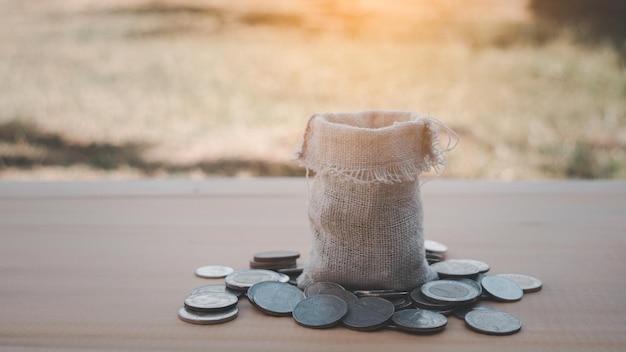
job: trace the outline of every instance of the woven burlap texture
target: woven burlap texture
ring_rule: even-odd
[[[449,135],[454,133],[435,119],[401,111],[364,111],[351,113],[330,113],[313,115],[308,122],[297,157],[304,166],[315,173],[309,188],[308,214],[312,238],[312,246],[302,274],[298,277],[298,286],[302,289],[315,282],[329,281],[338,283],[349,289],[385,289],[410,290],[438,277],[426,262],[424,246],[423,210],[420,192],[419,175],[432,169],[438,169],[446,164],[442,152],[449,150],[439,148],[439,127],[444,127]]]

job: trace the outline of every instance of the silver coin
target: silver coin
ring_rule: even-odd
[[[492,309],[485,309],[483,310],[473,310],[467,313],[464,318],[467,326],[473,330],[480,333],[492,335],[507,335],[515,333],[521,330],[522,324],[521,320],[512,314]]]
[[[511,302],[519,300],[523,297],[523,290],[514,282],[510,280],[503,277],[495,276],[486,276],[481,279],[481,284],[483,288],[489,295],[495,299],[500,301]]]
[[[207,278],[222,278],[235,271],[231,267],[220,265],[210,265],[208,266],[203,266],[196,269],[195,272],[196,276]]]
[[[284,282],[284,277],[280,277],[282,278],[278,281],[262,281],[254,284],[246,291],[246,295],[248,299],[253,305],[258,307],[255,301],[254,302],[254,297],[257,289],[268,283],[286,283],[290,281]],[[297,285],[293,285],[289,284],[294,287]]]
[[[379,297],[364,297],[352,302],[348,304],[348,312],[342,320],[342,324],[348,328],[360,331],[371,331],[379,329],[385,326],[392,317],[395,312],[395,306],[389,301]]]
[[[358,297],[353,293],[347,290],[343,289],[335,288],[330,289],[324,290],[323,294],[332,295],[336,296],[342,299],[348,303],[349,303],[358,299]]]
[[[223,284],[210,284],[208,285],[204,285],[193,289],[190,293],[190,295],[199,294],[199,293],[218,292],[224,292],[232,294],[238,297],[242,295],[244,291],[230,289],[228,288]]]
[[[184,307],[179,309],[178,313],[178,317],[183,321],[194,324],[206,325],[217,324],[227,322],[232,320],[236,318],[238,314],[238,309],[239,308],[235,307],[229,310],[220,312],[203,314],[199,313],[189,312]]]
[[[238,297],[234,295],[227,293],[207,292],[209,293],[202,293],[188,296],[184,301],[184,305],[187,310],[191,310],[197,312],[207,313],[220,310],[226,310],[235,306],[238,302]]]
[[[438,280],[434,281],[428,282],[420,287],[422,295],[426,297],[426,298],[435,302],[461,305],[468,303],[474,300],[479,296],[479,292],[474,286],[455,280]]]
[[[288,275],[283,273],[277,273],[279,274],[279,278],[280,279],[276,280],[282,283],[288,283],[291,279],[292,278]]]
[[[325,290],[336,289],[345,289],[344,287],[336,283],[332,282],[315,282],[306,287],[304,291],[306,297],[310,297],[319,294],[323,294]]]
[[[465,277],[471,277],[477,275],[480,271],[478,267],[475,264],[468,262],[449,259],[443,261],[431,264],[430,267],[442,278],[448,278],[452,277],[456,278]]]
[[[396,312],[402,310],[406,309],[412,306],[413,305],[413,301],[409,296],[405,296],[403,297],[388,299],[394,306]]]
[[[441,331],[447,324],[447,318],[442,314],[427,310],[419,309],[407,309],[394,313],[392,320],[398,329],[412,332],[431,333]]]
[[[353,293],[358,297],[379,297],[387,299],[406,297],[410,293],[405,291],[391,290],[357,290]]]
[[[481,296],[483,292],[482,285],[478,282],[474,280],[467,278],[460,278],[455,280],[465,283],[474,287],[478,290],[479,294],[477,295]]]
[[[328,328],[337,325],[348,312],[348,304],[343,300],[336,296],[324,294],[318,294],[307,298],[299,302],[294,309],[292,315],[295,321],[300,325],[311,328]]]
[[[514,282],[526,293],[535,292],[541,290],[542,286],[542,281],[539,279],[528,275],[520,274],[507,273],[505,274],[501,274],[495,275],[506,278]]]
[[[253,303],[262,311],[268,314],[278,316],[291,315],[293,310],[298,303],[305,298],[303,292],[296,287],[289,284],[273,281],[267,281],[254,284],[249,291],[252,290],[252,294],[248,296]]]
[[[482,289],[482,285],[481,283],[483,278],[487,276],[488,275],[482,274],[478,274],[473,280],[479,285],[480,285],[482,293],[481,294],[479,298],[482,299],[488,300],[492,298],[492,297],[489,293]]]
[[[416,288],[410,292],[410,296],[413,302],[416,307],[428,310],[439,311],[448,311],[454,309],[458,304],[442,303],[436,303],[431,301],[424,298],[421,292],[421,288]]]
[[[424,246],[425,250],[430,252],[442,254],[447,252],[449,248],[445,245],[436,241],[425,239],[424,242]]]
[[[269,282],[275,282],[273,281],[263,281],[254,284],[246,291],[246,295],[248,299],[252,305],[256,306],[256,304],[254,301],[254,297],[256,289],[262,286],[264,283]]]
[[[234,272],[225,277],[225,283],[228,288],[245,291],[254,284],[258,282],[267,281],[279,281],[281,277],[278,273],[273,271],[262,269],[242,269]]]
[[[490,268],[489,264],[483,261],[472,259],[450,259],[447,261],[454,263],[469,264],[477,267],[479,271],[479,273],[484,273],[489,272]]]

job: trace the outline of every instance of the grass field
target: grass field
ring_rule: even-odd
[[[0,0],[0,179],[84,179],[105,178],[303,175],[303,170],[292,159],[309,116],[315,112],[346,111],[377,109],[409,110],[437,117],[460,134],[460,144],[449,155],[445,177],[504,179],[581,178],[626,178],[626,49],[600,37],[592,43],[579,41],[574,31],[536,22],[522,0],[431,0],[349,1],[311,0],[219,1],[166,0],[156,1],[123,0],[20,1]]]

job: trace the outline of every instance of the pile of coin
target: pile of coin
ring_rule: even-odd
[[[488,264],[479,260],[467,259],[449,259],[430,265],[438,274],[440,280],[428,282],[410,292],[411,297],[418,308],[438,312],[447,316],[452,314],[459,319],[463,319],[469,328],[480,333],[492,335],[506,335],[515,333],[521,330],[522,323],[519,318],[509,313],[501,311],[486,305],[478,304],[479,301],[490,300],[502,302],[513,302],[521,300],[524,293],[535,292],[541,289],[543,283],[538,279],[527,275],[517,274],[486,275],[490,268]]]
[[[251,304],[265,314],[276,316],[291,316],[297,324],[310,328],[321,329],[342,325],[347,328],[360,331],[369,331],[388,328],[415,334],[430,334],[442,331],[451,315],[463,320],[472,331],[492,335],[508,335],[520,331],[522,324],[518,317],[478,302],[488,301],[511,302],[519,301],[525,293],[535,292],[541,289],[542,283],[538,278],[520,274],[486,275],[490,268],[487,263],[473,259],[446,259],[447,246],[430,240],[426,246],[428,252],[440,255],[429,266],[438,273],[439,280],[431,281],[410,291],[382,290],[347,290],[338,283],[328,282],[315,282],[302,291],[295,286],[295,279],[302,271],[296,264],[299,253],[292,251],[276,251],[255,253],[253,261],[255,267],[259,263],[266,268],[255,268],[231,271],[227,267],[213,266],[198,268],[195,275],[209,278],[224,277],[225,284],[206,285],[194,289],[185,300],[184,305],[179,311],[180,320],[197,324],[214,324],[236,319],[238,298],[245,293]]]
[[[446,253],[448,250],[447,246],[439,242],[427,239],[424,240],[424,245],[426,258],[429,264],[432,264],[446,259]]]
[[[295,287],[297,276],[302,273],[302,268],[297,268],[297,260],[300,256],[300,252],[283,250],[278,250],[255,253],[250,263],[251,269],[235,270],[231,267],[220,265],[209,265],[200,267],[195,270],[195,274],[199,277],[213,279],[224,278],[225,284],[213,284],[203,286],[193,289],[184,302],[184,306],[180,308],[178,314],[180,319],[186,322],[197,324],[216,324],[226,322],[235,319],[239,313],[237,305],[239,297],[256,283],[265,282],[274,282],[291,286],[291,290],[301,291]],[[265,306],[264,296],[280,296],[281,290],[270,291],[269,285],[268,288],[261,290],[263,296],[259,300],[261,304],[255,304],[260,310]],[[263,311],[269,314],[273,312],[271,307]],[[282,312],[276,308],[277,316]]]

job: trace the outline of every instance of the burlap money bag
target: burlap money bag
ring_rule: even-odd
[[[338,283],[349,289],[387,289],[410,290],[438,277],[429,266],[425,258],[422,202],[418,175],[445,165],[445,159],[442,152],[452,148],[439,148],[439,127],[445,128],[449,135],[457,136],[439,121],[409,112],[393,111],[363,111],[365,112],[316,114],[308,121],[300,149],[296,156],[305,167],[315,173],[308,185],[309,193],[308,211],[312,242],[310,254],[298,279],[298,286],[303,289],[314,282],[329,281]]]

